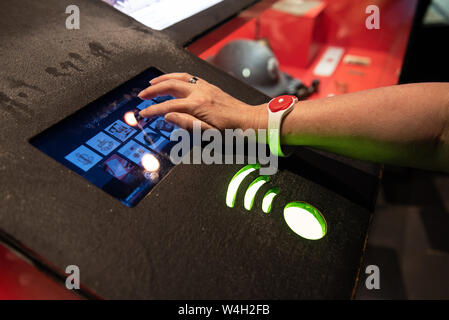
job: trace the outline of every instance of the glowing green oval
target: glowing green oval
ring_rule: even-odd
[[[317,209],[311,205],[307,203],[303,202],[291,202],[285,206],[284,211],[284,219],[291,230],[298,235],[306,239],[313,240],[317,240],[322,238],[326,235],[327,231],[327,225],[325,220],[321,213]]]

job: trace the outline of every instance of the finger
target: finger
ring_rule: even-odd
[[[155,78],[150,81],[150,84],[154,85],[158,83],[172,79],[179,80],[184,82],[188,82],[193,76],[187,73],[168,73],[170,74],[165,74],[161,76]]]
[[[184,129],[189,130],[193,130],[193,126],[195,122],[196,122],[200,123],[201,129],[201,130],[205,130],[213,128],[213,127],[205,122],[200,120],[189,114],[184,113],[172,112],[167,114],[166,114],[164,118],[165,120],[174,124]]]
[[[193,103],[186,99],[172,99],[174,100],[169,100],[159,104],[151,105],[139,112],[139,115],[145,118],[149,118],[155,116],[165,114],[171,112],[187,112],[192,109]]]
[[[185,98],[191,93],[193,89],[191,84],[178,80],[173,79],[154,85],[153,85],[145,89],[138,94],[138,97],[142,99],[147,100],[151,99],[159,95],[171,95],[177,98]]]

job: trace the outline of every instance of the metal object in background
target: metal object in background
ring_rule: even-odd
[[[318,92],[319,88],[320,81],[317,79],[315,79],[311,82],[313,83],[309,86],[304,85],[302,82],[300,86],[299,86],[294,94],[295,95],[297,96],[299,100],[304,100],[311,96],[313,93]]]
[[[280,70],[278,61],[269,47],[268,43],[263,41],[243,40],[236,40],[225,45],[211,61],[215,65],[266,94],[272,97],[286,94],[295,95],[300,99],[304,99],[318,90],[319,81],[315,80],[309,88],[301,81],[290,76]]]
[[[320,82],[318,79],[314,79],[309,87],[300,80],[295,78],[287,74],[286,75],[289,81],[288,87],[287,88],[285,94],[292,95],[296,96],[299,100],[304,100],[311,96],[314,93],[318,92],[319,88]]]
[[[280,71],[278,62],[271,50],[267,46],[260,42],[251,40],[236,40],[225,45],[211,61],[215,65],[266,94],[272,97],[285,93],[289,83],[288,77]]]

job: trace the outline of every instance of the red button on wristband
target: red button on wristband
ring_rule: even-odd
[[[296,97],[289,95],[285,95],[277,97],[269,102],[268,106],[271,112],[276,112],[284,110],[290,107],[292,104],[296,99]]]

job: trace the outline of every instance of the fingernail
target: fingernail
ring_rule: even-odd
[[[138,95],[139,98],[142,98],[142,92],[144,91],[141,91]]]

